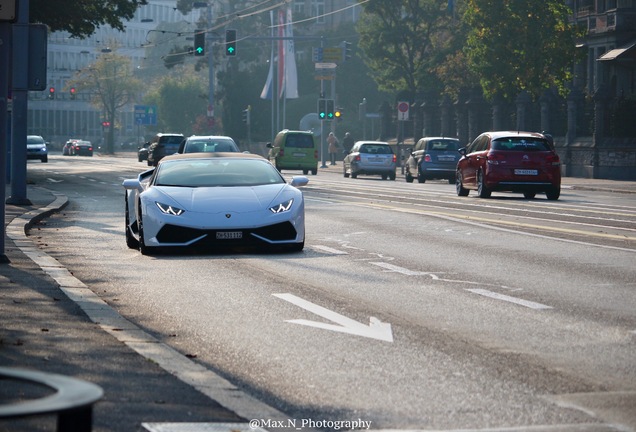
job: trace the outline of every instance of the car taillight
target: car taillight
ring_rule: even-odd
[[[397,159],[397,157],[394,153],[392,156],[392,162],[395,163],[396,163]]]
[[[427,162],[431,162],[432,160],[430,155],[428,154],[426,154],[424,158],[424,161]]]
[[[91,147],[89,147],[89,151],[93,151],[93,148]]]
[[[319,154],[318,150],[315,150],[314,157],[317,161],[319,158]]]
[[[488,153],[486,158],[488,164],[497,165],[500,163],[505,163],[505,155],[498,153],[492,152],[494,153]]]
[[[558,155],[556,154],[552,154],[546,157],[546,163],[555,166],[559,166],[560,164],[560,160]]]
[[[285,150],[281,149],[279,151],[279,157],[283,157],[284,155],[284,151]]]
[[[356,155],[354,158],[354,161],[359,162],[361,160],[360,155]]]

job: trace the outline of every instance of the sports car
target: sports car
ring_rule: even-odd
[[[306,176],[296,176],[288,183],[268,160],[255,154],[235,153],[192,153],[169,156],[162,159],[157,167],[141,173],[137,178],[124,180],[123,185],[126,190],[125,209],[125,234],[128,247],[139,249],[142,254],[149,255],[161,248],[188,247],[206,250],[224,248],[261,247],[300,252],[304,248],[305,230],[304,197],[298,187],[304,186],[309,182]]]

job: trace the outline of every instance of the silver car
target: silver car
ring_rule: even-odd
[[[396,166],[397,158],[391,147],[387,142],[373,141],[358,141],[354,145],[350,153],[345,156],[343,163],[344,177],[356,178],[359,174],[368,175],[380,175],[384,180],[388,179],[395,180],[396,176]]]
[[[201,153],[224,152],[239,152],[239,148],[231,137],[225,136],[190,136],[182,142],[177,153]]]

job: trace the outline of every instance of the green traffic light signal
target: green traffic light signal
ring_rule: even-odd
[[[237,31],[233,29],[228,29],[230,30],[226,30],[226,37],[225,52],[226,56],[235,56],[236,54],[236,45]]]
[[[197,29],[194,34],[194,55],[197,56],[204,56],[205,54],[205,33],[203,30]]]

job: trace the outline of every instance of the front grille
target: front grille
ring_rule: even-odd
[[[205,235],[203,239],[199,240],[196,244],[201,246],[210,245],[253,245],[265,243],[260,238],[254,237],[257,236],[272,241],[293,241],[296,237],[296,231],[293,225],[289,221],[253,229],[206,230],[177,226],[168,224],[162,227],[157,236],[157,240],[162,244],[173,243],[177,244],[186,243]],[[216,240],[216,231],[243,231],[242,239]]]

